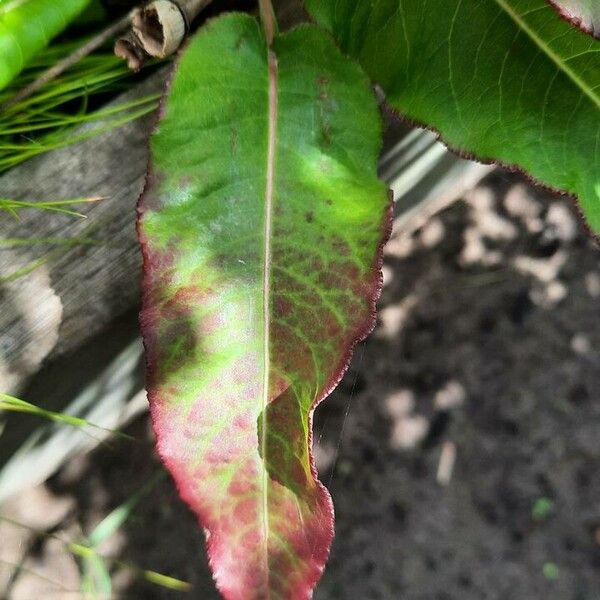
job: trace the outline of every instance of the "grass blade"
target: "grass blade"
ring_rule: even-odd
[[[75,416],[43,409],[31,403],[0,392],[0,409],[9,412],[16,412],[33,415],[52,421],[66,425],[79,428],[84,428],[88,427],[108,432],[121,438],[132,441],[134,438],[128,435],[118,431],[108,429],[91,423],[83,418]]]

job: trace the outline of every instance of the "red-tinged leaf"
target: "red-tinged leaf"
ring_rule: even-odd
[[[592,35],[600,39],[600,0],[547,0],[556,7],[560,14],[575,26]]]
[[[346,368],[353,345],[371,330],[380,286],[381,250],[391,219],[388,192],[375,176],[381,129],[375,98],[359,68],[340,54],[327,34],[309,25],[275,38],[271,54],[257,20],[236,13],[211,22],[196,36],[181,57],[163,105],[162,117],[151,140],[151,167],[147,187],[139,205],[139,233],[144,255],[142,327],[147,351],[149,397],[159,452],[175,479],[182,496],[196,513],[207,532],[210,563],[219,589],[228,600],[309,599],[327,558],[333,533],[332,499],[317,478],[311,446],[313,408],[335,387]]]

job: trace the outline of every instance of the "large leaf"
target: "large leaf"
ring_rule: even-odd
[[[0,89],[6,86],[22,69],[30,58],[47,45],[49,41],[59,33],[82,12],[91,0],[0,0]]]
[[[600,39],[600,0],[549,0],[569,22],[589,33]]]
[[[306,4],[317,20],[331,30],[343,49],[358,59],[374,80],[381,83],[391,104],[408,117],[438,130],[449,145],[460,152],[523,169],[543,184],[577,197],[591,227],[600,233],[600,43],[569,25],[543,0],[373,0],[369,2],[350,0],[306,0]]]
[[[332,502],[324,487],[318,482],[311,447],[313,408],[335,387],[347,365],[351,348],[373,327],[375,302],[380,290],[381,249],[390,220],[390,204],[385,187],[375,177],[381,127],[375,100],[364,75],[336,49],[328,34],[308,25],[275,39],[271,54],[257,20],[234,13],[211,22],[195,37],[179,61],[157,130],[151,138],[151,171],[139,207],[139,231],[144,257],[143,307],[141,321],[147,353],[149,397],[159,452],[175,479],[181,493],[207,530],[210,561],[218,587],[227,599],[307,599],[324,568],[333,533]]]

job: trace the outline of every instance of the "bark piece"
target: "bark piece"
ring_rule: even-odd
[[[132,17],[132,30],[115,44],[115,54],[128,60],[128,65],[135,70],[139,69],[143,63],[142,57],[149,56],[160,58],[164,58],[174,53],[180,46],[192,22],[198,15],[212,0],[155,0],[147,6],[134,11]]]

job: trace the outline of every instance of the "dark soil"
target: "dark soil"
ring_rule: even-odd
[[[322,478],[332,492],[336,508],[336,537],[328,566],[314,597],[319,600],[600,600],[600,252],[577,224],[567,201],[525,187],[517,175],[492,175],[469,201],[456,203],[411,236],[395,238],[389,246],[379,329],[357,350],[351,368],[339,388],[317,411],[317,454]],[[217,599],[203,553],[203,538],[192,516],[176,495],[169,480],[164,480],[144,499],[124,527],[117,555],[128,562],[190,581],[195,588],[187,596],[120,574],[113,583],[120,597],[144,600],[180,598]],[[74,521],[85,531],[110,510],[131,496],[159,467],[148,459],[151,443],[123,444],[102,449],[52,479],[49,487],[58,497],[73,496],[76,503],[62,526]],[[437,477],[442,450],[457,453],[454,468]],[[145,418],[131,428],[137,439],[150,439]]]
[[[441,215],[446,237],[434,249],[418,249],[405,258],[388,257],[387,263],[395,276],[384,292],[382,306],[389,306],[413,293],[419,297],[398,336],[371,338],[357,356],[341,390],[324,406],[320,417],[337,421],[326,428],[337,436],[355,382],[355,390],[331,488],[337,511],[337,534],[329,566],[316,597],[320,599],[491,600],[600,600],[600,397],[600,299],[588,290],[600,265],[600,252],[580,230],[571,240],[561,240],[550,228],[528,235],[521,219],[509,219],[519,234],[504,241],[483,240],[490,249],[502,252],[501,264],[486,268],[479,263],[465,268],[458,260],[471,210],[459,203]],[[420,444],[410,451],[395,451],[387,442],[394,425],[384,408],[384,400],[398,387],[414,391],[417,413],[427,416],[430,428]],[[569,255],[557,278],[567,289],[566,297],[552,306],[540,306],[534,302],[540,283],[510,267],[519,255],[549,260],[563,249]],[[450,411],[434,410],[433,396],[450,381],[458,382],[464,388],[465,402]],[[449,440],[457,446],[457,462],[450,484],[443,488],[435,482],[442,445]],[[495,211],[507,218],[502,201],[515,177],[497,177],[487,182],[496,191]],[[549,502],[553,503],[549,514],[538,515],[534,508]],[[585,338],[589,344],[581,354],[577,341]],[[549,196],[538,194],[547,210]]]

